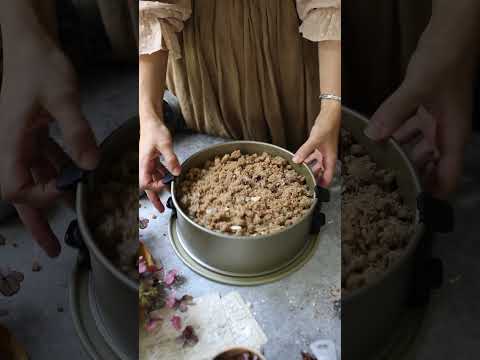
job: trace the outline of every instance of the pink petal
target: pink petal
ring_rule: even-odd
[[[148,332],[152,332],[154,330],[161,324],[162,320],[158,319],[151,319],[145,324],[145,328]]]
[[[177,274],[177,271],[175,270],[172,270],[168,271],[164,279],[164,283],[168,286],[170,286],[175,282]]]
[[[174,309],[175,308],[177,304],[177,300],[174,293],[171,294],[170,293],[166,299],[165,303],[166,307],[170,309]]]
[[[138,266],[139,275],[140,274],[142,274],[146,272],[147,271],[147,267],[145,261],[141,260],[140,259]]]
[[[176,316],[172,316],[172,318],[170,320],[173,327],[178,331],[182,330],[181,329],[181,319],[180,317],[175,315]]]

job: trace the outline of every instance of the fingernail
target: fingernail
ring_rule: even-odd
[[[175,167],[172,172],[173,175],[175,176],[179,176],[181,172],[181,167]]]
[[[97,167],[100,158],[98,149],[95,148],[82,153],[80,160],[81,166],[86,170],[93,170]]]
[[[298,163],[299,162],[299,158],[296,154],[292,159],[293,162]]]

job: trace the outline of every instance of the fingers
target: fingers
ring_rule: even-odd
[[[48,138],[43,144],[45,157],[47,158],[54,167],[58,175],[65,165],[67,165],[70,161],[68,156],[58,144],[52,139]]]
[[[433,161],[433,162],[437,161],[439,157],[439,153],[434,144],[432,144],[428,139],[424,138],[417,144],[416,144],[412,150],[411,157],[412,161],[417,169],[423,169],[428,162]]]
[[[441,161],[438,163],[436,168],[434,172],[432,184],[430,189],[435,196],[445,199],[456,189],[462,169],[462,161],[459,159],[451,158],[447,157],[443,157]]]
[[[28,206],[29,205],[16,204],[15,206],[22,221],[26,227],[31,233],[34,239],[47,254],[49,257],[56,257],[60,254],[61,248],[60,244],[58,240],[49,225],[41,210]]]
[[[155,192],[150,190],[146,190],[145,193],[146,193],[148,198],[157,210],[161,213],[163,213],[165,209],[160,199],[159,195]]]
[[[159,150],[162,156],[163,156],[164,162],[165,167],[175,176],[179,176],[181,172],[181,167],[178,159],[173,150],[173,146],[170,142],[170,144],[164,144],[160,146],[159,145]]]
[[[387,98],[372,117],[365,131],[366,136],[375,141],[379,141],[384,140],[391,136],[401,125],[415,113],[419,105],[419,101],[403,83],[389,98]]]
[[[165,186],[161,180],[164,176],[164,172],[161,167],[163,166],[157,161],[155,157],[151,158],[152,155],[146,155],[140,159],[139,163],[139,185],[141,190],[144,190],[148,198],[154,206],[159,212],[164,212],[164,207],[162,203],[158,194]]]
[[[322,177],[323,177],[324,168],[321,162],[317,162],[312,168],[312,171],[318,183],[320,182]]]
[[[309,139],[300,147],[292,159],[293,162],[299,164],[303,163],[316,149],[317,145],[312,141]]]
[[[408,143],[412,141],[421,134],[421,132],[416,121],[416,116],[415,116],[411,118],[396,131],[393,135],[394,139],[400,143],[401,144],[403,144]]]
[[[320,180],[319,185],[323,187],[329,187],[333,179],[334,173],[335,173],[336,165],[337,154],[332,154],[325,156],[324,157],[324,167],[323,165],[324,170],[323,175]]]
[[[2,197],[9,202],[22,204],[26,203],[30,203],[37,207],[42,207],[48,205],[62,194],[57,190],[55,181],[52,177],[49,181],[47,172],[51,172],[52,168],[46,169],[43,164],[35,163],[36,169],[36,176],[45,178],[43,182],[36,183],[30,169],[34,166],[28,163],[28,159],[16,158],[11,158],[4,171],[10,175],[3,180],[2,185]]]
[[[310,166],[315,166],[315,164],[320,163],[322,163],[322,154],[317,150],[314,151],[314,152],[307,157],[304,161],[304,163]]]
[[[74,162],[80,167],[87,170],[92,170],[97,166],[100,155],[93,132],[83,115],[78,100],[78,95],[74,92],[70,91],[65,93],[60,96],[56,96],[52,98],[48,98],[44,108],[55,118],[59,125],[66,145],[70,150]]]
[[[147,155],[142,157],[139,162],[139,185],[141,190],[150,190],[158,192],[165,187],[165,186],[161,180],[165,175],[165,172],[163,166],[155,157],[151,158],[151,155]]]

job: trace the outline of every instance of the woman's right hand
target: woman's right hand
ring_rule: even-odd
[[[175,176],[179,175],[181,171],[181,167],[177,157],[174,152],[172,138],[169,130],[164,123],[162,118],[154,111],[139,115],[141,119],[141,126],[139,148],[139,183],[140,189],[145,191],[149,199],[158,211],[163,212],[164,207],[158,194],[165,186],[162,181],[167,169]],[[163,159],[163,165],[160,161],[160,155]]]

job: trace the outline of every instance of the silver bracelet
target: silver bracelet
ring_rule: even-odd
[[[321,94],[319,97],[319,99],[324,100],[332,100],[336,101],[341,102],[341,97],[333,94]]]

